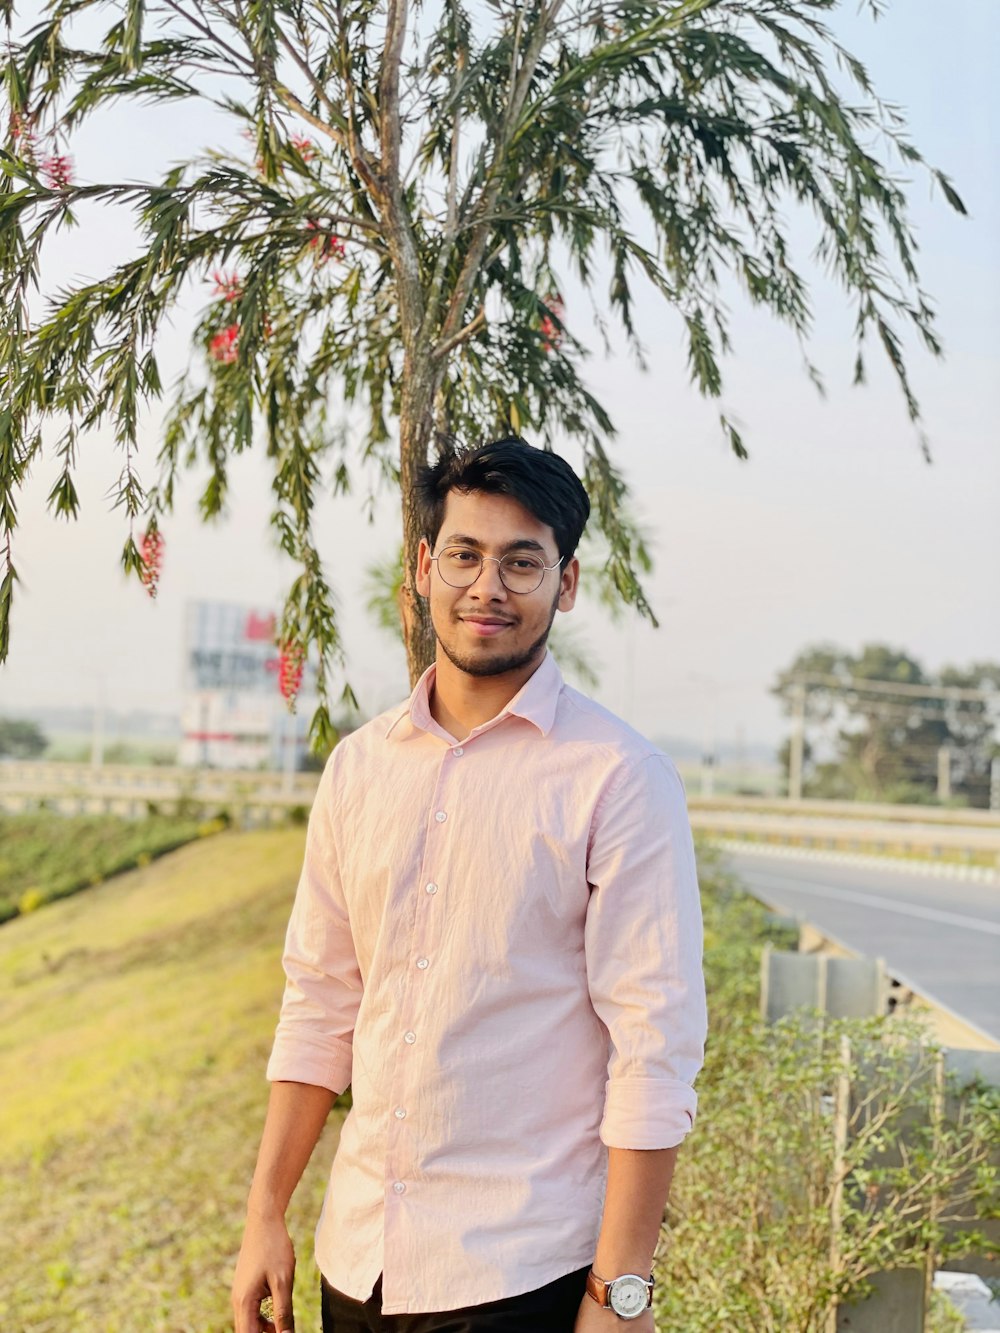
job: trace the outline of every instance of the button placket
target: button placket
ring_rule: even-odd
[[[427,934],[436,930],[435,919],[441,910],[434,900],[441,886],[438,880],[444,860],[444,841],[451,829],[446,829],[451,807],[447,797],[446,758],[450,752],[446,751],[442,758],[437,785],[429,803],[433,817],[426,840],[409,946],[411,966],[408,970],[412,979],[405,985],[401,996],[399,1013],[403,1023],[413,1023],[402,1031],[401,1044],[411,1050],[399,1061],[388,1104],[392,1109],[387,1121],[390,1128],[388,1151],[385,1163],[386,1180],[394,1198],[400,1198],[406,1191],[406,1183],[395,1174],[408,1168],[410,1138],[408,1120],[412,1104],[412,1081],[419,1078],[418,1038],[422,1013],[420,992],[410,988],[417,985],[416,974],[429,971],[430,963]],[[422,914],[434,912],[423,923]]]

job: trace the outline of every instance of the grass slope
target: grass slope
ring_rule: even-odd
[[[160,815],[135,820],[109,815],[63,816],[47,811],[16,815],[0,815],[0,922],[95,884],[113,874],[148,864],[159,856],[221,827],[218,823]]]
[[[0,1261],[0,1326],[8,1333],[65,1333],[98,1327],[108,1333],[213,1332],[231,1328],[227,1288],[240,1241],[244,1206],[267,1096],[264,1069],[281,993],[280,949],[302,851],[302,829],[216,836],[0,929]],[[299,1259],[297,1321],[298,1333],[314,1333],[319,1328],[311,1236],[341,1118],[335,1114],[296,1197],[290,1219]]]

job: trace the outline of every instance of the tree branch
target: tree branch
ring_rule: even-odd
[[[256,71],[254,62],[250,57],[240,52],[219,36],[216,32],[206,21],[197,19],[176,0],[163,0],[164,4],[170,9],[188,22],[217,46],[227,53],[237,64],[243,68],[244,73],[253,75]]]
[[[485,326],[486,320],[485,306],[483,306],[469,323],[465,325],[456,333],[447,339],[437,344],[433,350],[432,355],[435,360],[442,360],[457,347],[470,338]]]
[[[401,120],[400,114],[399,81],[407,21],[407,0],[389,0],[383,60],[379,80],[379,123],[381,158],[379,181],[382,196],[380,200],[388,230],[388,241],[396,264],[401,326],[405,351],[411,354],[417,343],[423,323],[424,299],[421,281],[419,258],[411,220],[404,201],[400,173]]]
[[[512,63],[510,91],[501,127],[497,134],[485,182],[469,213],[475,218],[471,239],[442,324],[442,337],[446,340],[459,330],[476,277],[479,272],[490,232],[488,217],[495,207],[501,186],[514,127],[523,107],[543,49],[564,0],[550,0],[530,37],[519,69]]]

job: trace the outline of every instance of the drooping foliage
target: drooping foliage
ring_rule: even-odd
[[[420,521],[407,497],[414,472],[434,449],[514,430],[547,445],[559,434],[582,445],[585,477],[608,551],[606,577],[618,595],[652,618],[638,576],[646,551],[628,515],[625,484],[609,450],[614,424],[583,376],[589,336],[616,321],[641,359],[633,313],[637,282],[652,285],[684,330],[691,381],[704,396],[721,401],[729,337],[726,301],[736,287],[807,342],[812,318],[807,267],[795,256],[790,219],[802,209],[812,218],[818,256],[856,310],[856,379],[863,379],[868,341],[879,343],[898,376],[911,418],[920,416],[902,352],[907,329],[938,353],[932,308],[920,288],[899,165],[928,170],[954,208],[965,211],[951,185],[908,140],[898,111],[878,98],[862,63],[837,42],[827,21],[841,0],[490,0],[478,4],[359,0],[50,0],[35,23],[18,18],[11,0],[0,0],[8,35],[3,87],[7,105],[0,173],[0,535],[5,563],[0,600],[0,661],[8,653],[18,493],[52,420],[61,470],[49,500],[55,514],[76,515],[75,463],[86,433],[108,422],[123,453],[116,494],[129,523],[123,563],[155,591],[160,528],[173,503],[178,475],[198,459],[210,467],[200,506],[207,518],[225,511],[231,457],[255,445],[272,461],[275,538],[301,569],[288,593],[279,642],[317,650],[322,701],[315,729],[327,726],[326,701],[341,647],[331,588],[317,552],[310,519],[319,493],[348,490],[363,459],[401,485],[405,573],[401,605],[411,674],[431,654],[431,629],[412,583]],[[214,145],[156,178],[134,183],[83,180],[72,149],[79,126],[108,107],[196,99],[226,112],[245,134],[245,155]],[[45,287],[44,244],[86,202],[132,210],[140,251],[96,280],[54,293]],[[158,350],[166,321],[193,289],[205,297],[190,364],[171,402],[155,466],[138,467],[143,406],[164,394]],[[569,278],[594,297],[593,311],[566,310],[563,293]],[[721,410],[720,425],[738,457],[747,451],[733,419]]]

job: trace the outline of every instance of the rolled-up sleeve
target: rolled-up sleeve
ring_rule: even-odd
[[[677,1146],[693,1124],[697,1101],[693,1083],[703,1061],[706,1011],[702,963],[702,923],[694,853],[682,782],[669,758],[655,753],[623,766],[598,804],[592,825],[588,872],[591,888],[585,936],[589,988],[593,1007],[609,1031],[611,1045],[601,1138],[608,1147],[657,1149]]]
[[[283,959],[286,982],[277,1032],[267,1068],[267,1078],[315,1084],[341,1094],[351,1081],[353,1031],[363,988],[337,862],[332,792],[335,779],[335,750],[323,773],[310,816],[304,862],[287,931]]]

